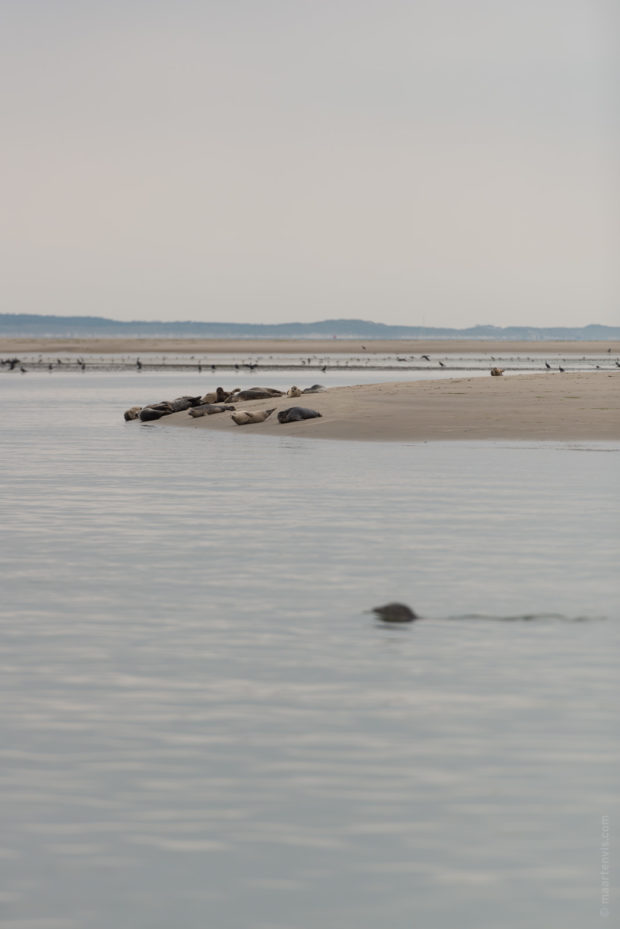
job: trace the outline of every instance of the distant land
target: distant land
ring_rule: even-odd
[[[56,338],[172,338],[245,339],[355,339],[408,340],[449,339],[522,341],[606,341],[620,339],[620,328],[594,324],[581,327],[542,327],[520,326],[498,327],[484,324],[462,329],[419,326],[396,326],[355,319],[334,319],[309,323],[254,324],[228,322],[162,321],[136,321],[126,322],[95,316],[61,316],[29,314],[0,314],[0,336],[11,338],[45,337]]]

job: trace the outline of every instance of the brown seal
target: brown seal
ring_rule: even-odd
[[[243,410],[233,413],[231,417],[236,424],[241,425],[259,423],[264,421],[274,412],[275,408],[259,411],[249,411]]]

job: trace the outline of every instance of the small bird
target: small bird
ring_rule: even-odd
[[[439,366],[443,368],[444,367],[444,363],[441,361],[438,362]]]
[[[420,357],[425,360],[430,361],[430,357],[428,355],[424,354]]]
[[[546,360],[545,363],[546,368],[550,370],[551,368],[551,366]]]
[[[392,622],[397,623],[410,622],[419,618],[415,612],[410,609],[406,604],[396,602],[392,602],[385,605],[372,608],[371,612],[374,612],[378,618],[386,622]]]
[[[558,368],[561,373],[564,373],[565,369],[561,366],[558,367],[560,368]]]

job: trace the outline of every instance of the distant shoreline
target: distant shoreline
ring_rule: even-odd
[[[237,354],[241,355],[300,354],[310,355],[341,354],[365,355],[380,354],[434,354],[439,356],[452,353],[470,353],[496,355],[511,353],[544,355],[548,353],[572,355],[600,354],[607,353],[615,357],[620,356],[620,340],[602,341],[528,341],[425,339],[421,340],[331,339],[239,339],[116,338],[0,338],[0,356],[18,353],[118,354],[170,353],[196,355]]]

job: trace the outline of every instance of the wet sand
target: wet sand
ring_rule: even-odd
[[[157,353],[203,355],[226,354],[252,355],[287,354],[317,355],[334,354],[436,354],[442,356],[448,353],[508,354],[543,355],[553,353],[577,355],[608,353],[615,357],[620,356],[620,342],[551,341],[447,340],[347,340],[343,339],[321,340],[289,340],[261,339],[243,340],[221,339],[142,339],[136,338],[64,339],[40,338],[0,338],[0,354],[21,352],[95,354],[134,354]]]
[[[148,425],[161,428],[180,427],[201,430],[221,430],[260,435],[292,435],[312,438],[385,441],[490,440],[585,441],[620,441],[620,372],[573,373],[550,372],[509,377],[480,377],[336,387],[298,398],[280,397],[275,399],[235,403],[236,409],[260,410],[275,408],[276,412],[264,423],[239,426],[232,421],[230,412],[194,418],[186,411],[170,415]],[[321,412],[321,418],[286,424],[278,423],[277,411],[292,406],[304,406]],[[134,423],[127,423],[128,428],[140,428]]]

